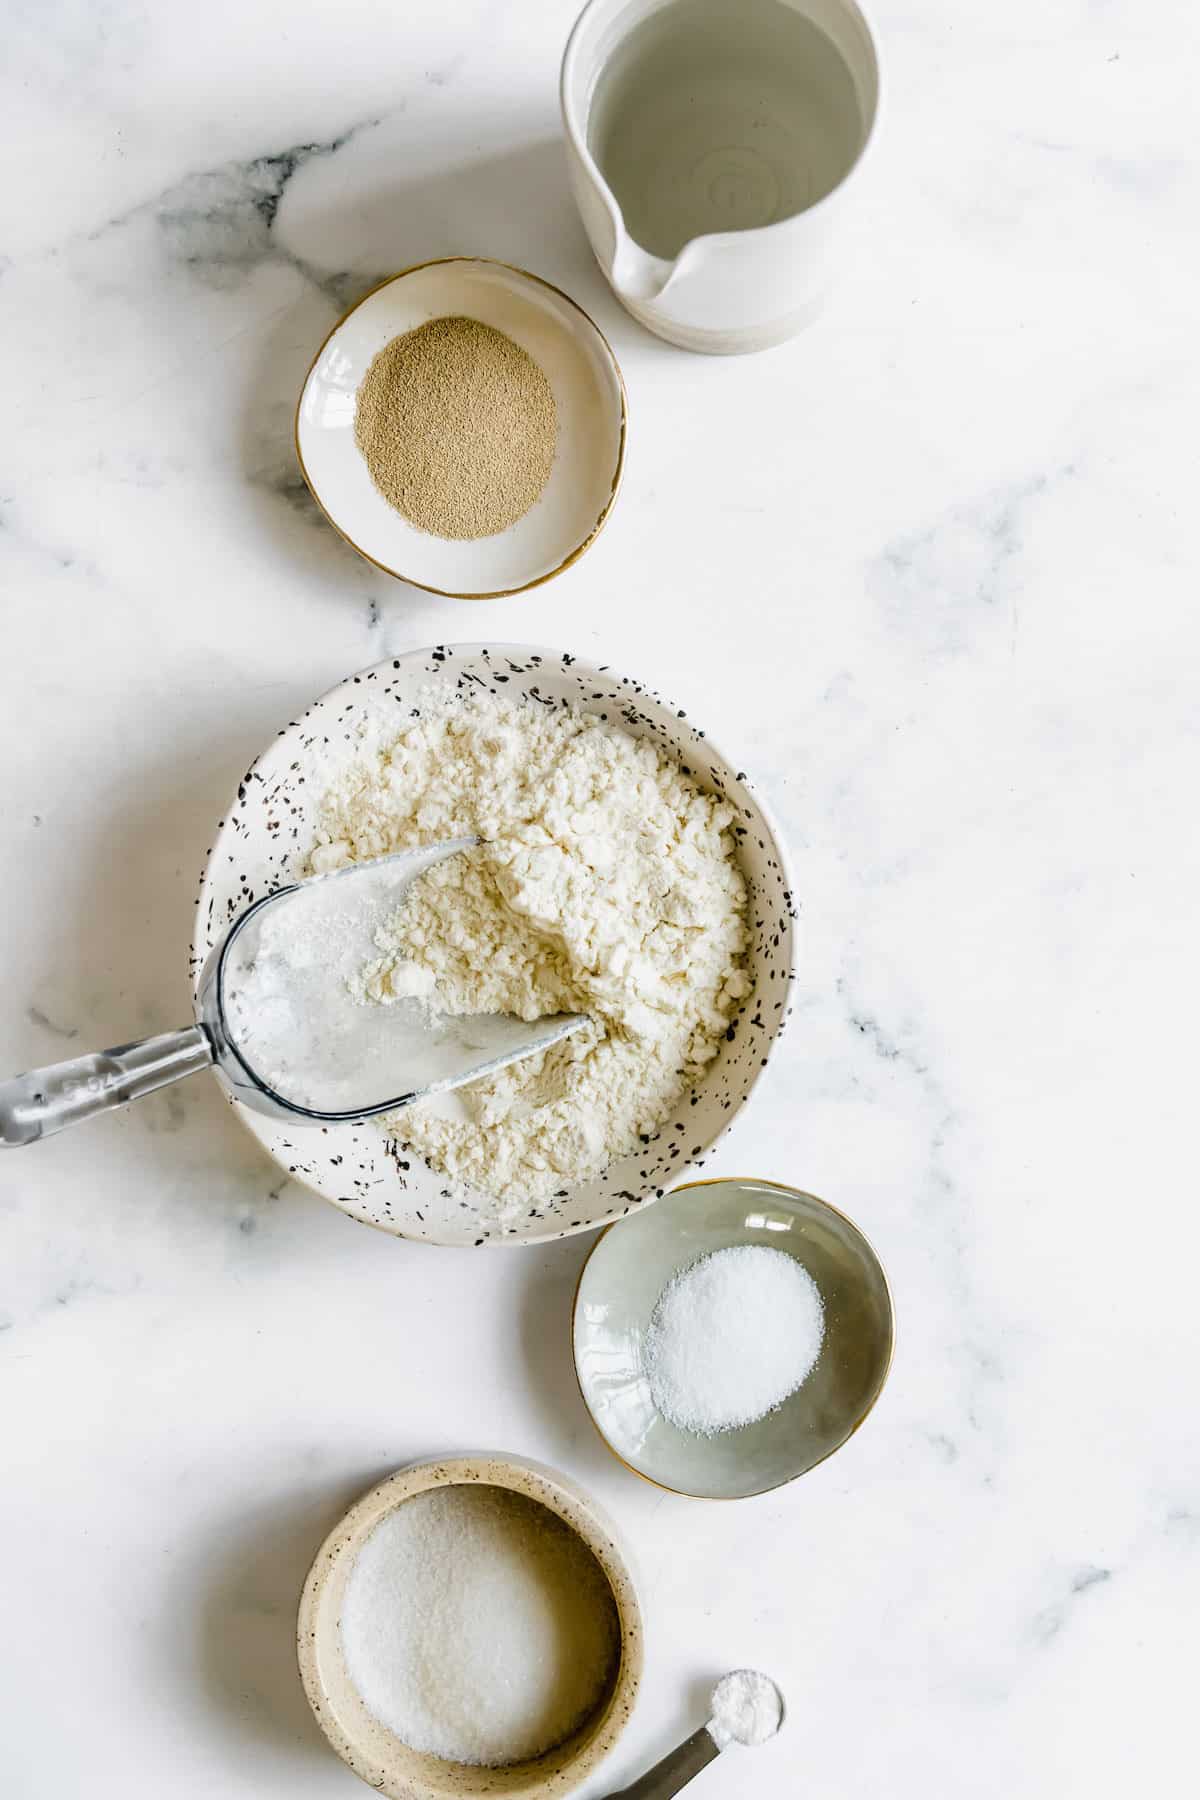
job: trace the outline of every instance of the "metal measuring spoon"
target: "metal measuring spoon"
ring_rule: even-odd
[[[772,1679],[758,1672],[744,1669],[730,1672],[715,1685],[710,1702],[711,1716],[708,1722],[629,1786],[609,1796],[607,1800],[669,1800],[731,1744],[758,1745],[771,1739],[783,1725],[785,1709],[782,1693]]]
[[[183,1029],[85,1055],[0,1083],[0,1147],[20,1147],[135,1100],[211,1066],[235,1097],[262,1113],[299,1122],[348,1122],[386,1113],[438,1092],[448,1091],[543,1050],[582,1027],[586,1014],[558,1015],[529,1022],[504,1014],[451,1017],[405,998],[385,1006],[358,1004],[346,982],[372,955],[374,930],[396,907],[410,883],[435,865],[478,844],[470,837],[407,851],[277,889],[240,913],[206,962],[195,1001],[195,1023]],[[263,1000],[262,973],[273,956],[296,982],[275,1015]],[[288,1068],[297,1021],[321,1021],[323,1042],[311,1042],[307,1068]],[[309,951],[303,968],[278,960],[289,934]]]

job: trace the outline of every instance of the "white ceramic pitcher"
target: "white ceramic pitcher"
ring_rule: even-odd
[[[562,66],[561,98],[573,191],[597,259],[620,301],[647,328],[681,347],[719,354],[765,349],[795,334],[818,313],[831,280],[831,246],[845,210],[848,187],[872,136],[880,98],[878,58],[871,31],[855,0],[589,0],[569,39]]]

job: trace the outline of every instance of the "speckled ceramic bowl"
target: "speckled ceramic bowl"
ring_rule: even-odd
[[[687,715],[631,678],[552,649],[466,643],[416,651],[351,676],[286,726],[247,773],[217,831],[200,890],[192,967],[197,978],[213,945],[252,898],[302,872],[314,838],[317,806],[324,791],[362,750],[363,733],[385,739],[410,719],[435,684],[467,693],[487,687],[510,697],[525,694],[541,704],[573,703],[654,741],[735,806],[741,865],[750,885],[752,940],[747,961],[755,985],[702,1084],[647,1145],[500,1226],[418,1159],[397,1149],[377,1124],[291,1127],[237,1105],[239,1116],[285,1170],[357,1218],[395,1234],[448,1245],[537,1242],[589,1228],[626,1214],[700,1167],[759,1080],[788,1012],[798,934],[786,855],[761,798],[743,772]]]
[[[625,1465],[660,1487],[701,1499],[737,1499],[775,1489],[812,1469],[847,1441],[870,1413],[885,1383],[893,1351],[893,1309],[886,1276],[872,1245],[844,1214],[812,1194],[771,1182],[733,1178],[685,1184],[651,1211],[617,1226],[598,1239],[581,1273],[574,1310],[573,1339],[577,1373],[584,1400],[603,1439]],[[814,1279],[824,1304],[825,1334],[819,1357],[807,1379],[779,1408],[752,1424],[705,1437],[679,1429],[657,1410],[641,1352],[658,1297],[674,1276],[708,1253],[749,1244],[793,1255]]]
[[[632,1713],[643,1666],[643,1628],[633,1573],[611,1522],[590,1498],[564,1475],[534,1463],[490,1453],[422,1463],[399,1472],[366,1494],[334,1529],[317,1554],[302,1594],[298,1624],[298,1657],[305,1690],[318,1722],[333,1748],[367,1784],[394,1800],[478,1800],[493,1796],[516,1800],[544,1800],[567,1793],[585,1779],[614,1746]],[[466,1483],[499,1487],[527,1496],[563,1519],[589,1547],[605,1574],[616,1602],[621,1642],[619,1662],[611,1686],[597,1711],[563,1745],[535,1760],[495,1770],[457,1763],[413,1751],[368,1712],[349,1680],[342,1654],[339,1618],[346,1584],[356,1556],[379,1521],[414,1495],[432,1488]]]

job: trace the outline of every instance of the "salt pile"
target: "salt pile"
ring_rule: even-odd
[[[824,1308],[818,1288],[806,1269],[791,1254],[766,1247],[746,1244],[710,1253],[679,1272],[663,1291],[654,1308],[644,1348],[644,1364],[656,1408],[679,1429],[705,1436],[753,1423],[776,1408],[805,1381],[817,1362],[824,1336]]]

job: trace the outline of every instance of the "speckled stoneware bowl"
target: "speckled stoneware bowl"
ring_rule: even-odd
[[[201,886],[191,960],[195,977],[234,916],[262,892],[304,872],[321,795],[373,737],[384,740],[410,720],[435,686],[466,693],[488,688],[510,697],[525,694],[541,705],[575,704],[653,740],[737,808],[740,862],[750,884],[752,940],[747,963],[755,985],[702,1084],[649,1143],[588,1181],[569,1186],[502,1225],[388,1138],[378,1124],[290,1127],[234,1103],[241,1119],[285,1170],[359,1220],[400,1235],[453,1246],[537,1242],[609,1222],[660,1195],[689,1170],[697,1170],[754,1088],[787,1017],[798,931],[786,856],[762,799],[744,774],[687,715],[634,680],[552,649],[468,643],[415,651],[352,676],[283,728],[243,779],[214,840]]]
[[[495,1454],[481,1454],[421,1463],[394,1474],[359,1500],[321,1546],[307,1578],[300,1603],[297,1640],[301,1677],[317,1721],[334,1749],[367,1784],[394,1800],[473,1800],[502,1795],[509,1800],[544,1800],[569,1792],[589,1774],[612,1749],[631,1716],[643,1668],[643,1627],[633,1574],[612,1523],[591,1498],[566,1477],[541,1465]],[[351,1683],[343,1660],[339,1622],[344,1590],[356,1556],[379,1521],[412,1496],[432,1488],[466,1483],[501,1487],[541,1503],[573,1529],[597,1558],[615,1598],[620,1634],[620,1657],[611,1685],[599,1708],[566,1742],[538,1759],[503,1768],[480,1768],[413,1751],[369,1713]]]
[[[886,1381],[893,1350],[893,1308],[885,1273],[873,1248],[850,1219],[816,1196],[772,1182],[732,1178],[684,1185],[651,1211],[613,1227],[598,1240],[581,1273],[575,1301],[573,1337],[576,1368],[584,1400],[603,1439],[625,1465],[662,1488],[699,1498],[737,1499],[775,1489],[814,1468],[847,1441],[870,1413]],[[705,1254],[749,1244],[789,1253],[807,1269],[822,1295],[826,1332],[817,1361],[805,1382],[780,1407],[757,1422],[706,1437],[680,1430],[656,1409],[641,1350],[658,1297],[673,1277]]]

